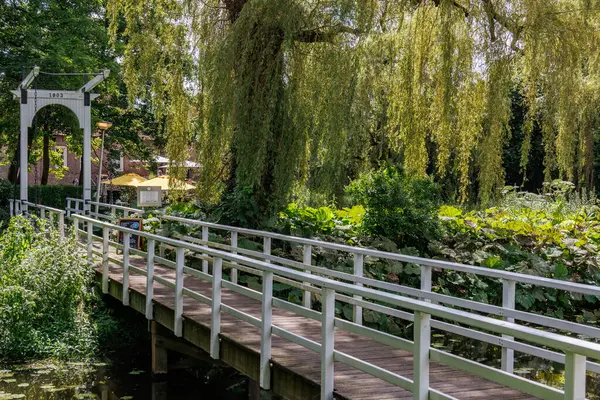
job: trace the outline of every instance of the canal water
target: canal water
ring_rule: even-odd
[[[39,400],[88,399],[111,400],[174,400],[220,399],[229,400],[248,399],[247,380],[232,370],[202,366],[188,367],[170,371],[167,381],[155,382],[150,374],[146,369],[150,364],[150,360],[145,357],[135,357],[127,361],[86,363],[36,363],[12,366],[0,366],[0,400],[19,399]]]

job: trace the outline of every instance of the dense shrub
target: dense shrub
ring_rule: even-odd
[[[354,236],[361,221],[365,211],[362,206],[356,206],[339,210],[328,207],[313,208],[311,207],[300,207],[294,203],[290,203],[280,214],[277,220],[277,228],[280,232],[297,236],[312,237],[318,235],[337,236],[341,237]]]
[[[422,251],[427,249],[429,242],[439,237],[440,231],[439,223],[436,213],[441,200],[439,187],[429,179],[415,179],[409,178],[396,168],[390,167],[364,175],[350,184],[348,188],[348,194],[353,198],[355,203],[364,206],[365,210],[360,229],[366,234],[382,236],[390,239],[400,246],[414,247]]]
[[[9,225],[0,238],[0,358],[52,357],[59,358],[78,358],[91,354],[96,348],[97,343],[96,326],[90,319],[90,309],[92,272],[80,250],[79,252],[74,236],[61,241],[57,231],[50,228],[45,221],[17,217],[12,219]]]
[[[515,192],[512,188],[506,190],[504,199],[495,207],[482,210],[465,211],[447,205],[440,209],[440,216],[446,233],[440,241],[432,243],[431,250],[434,254],[453,261],[594,285],[600,283],[600,231],[600,209],[593,200],[565,192],[566,185],[556,182],[548,185],[547,192],[543,195]],[[600,323],[599,299],[593,296],[585,296],[527,285],[518,285],[516,300],[519,308],[552,316],[594,324]],[[446,273],[438,284],[440,290],[491,303],[500,304],[502,292],[499,283],[470,276]]]

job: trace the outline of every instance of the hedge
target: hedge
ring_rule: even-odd
[[[30,202],[42,204],[51,207],[62,209],[66,208],[66,197],[82,198],[83,190],[81,186],[65,185],[48,185],[44,186],[38,185],[31,185],[28,190]],[[9,219],[9,200],[14,198],[19,199],[19,193],[20,187],[11,183],[9,180],[0,180],[0,221]]]

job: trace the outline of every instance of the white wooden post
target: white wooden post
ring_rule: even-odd
[[[67,202],[66,213],[67,217],[70,217],[71,213],[71,199],[67,198]]]
[[[93,262],[93,224],[89,222],[87,222],[87,249],[88,263],[92,264]]]
[[[323,287],[322,292],[322,316],[321,365],[321,400],[332,400],[334,388],[334,338],[335,330],[334,326],[335,316],[335,290]]]
[[[585,400],[586,396],[586,357],[578,354],[568,352],[566,353],[565,372],[565,385],[564,390],[565,400]]]
[[[432,272],[433,268],[429,266],[422,265],[421,268],[421,290],[427,292],[431,292],[432,290]],[[431,302],[431,300],[429,299],[423,298],[422,300],[426,302]]]
[[[310,245],[305,244],[303,248],[303,263],[307,265],[311,265],[312,263],[312,246]],[[305,308],[311,308],[311,292],[306,290],[305,289],[303,296],[303,304]],[[305,270],[303,271],[306,273],[311,274],[311,271]]]
[[[147,266],[146,271],[147,275],[146,286],[146,304],[145,313],[148,320],[153,320],[153,293],[154,271],[155,246],[156,242],[155,239],[148,239],[147,244]]]
[[[102,292],[106,295],[109,291],[109,232],[109,227],[103,227],[103,233],[102,256]]]
[[[28,92],[25,93],[26,99],[21,98],[20,115],[20,128],[19,147],[20,153],[19,164],[20,174],[19,172],[20,180],[20,199],[21,211],[27,211],[27,206],[24,202],[28,201],[28,133],[28,129],[32,120],[33,120],[34,116],[30,114],[30,108],[27,103],[28,99]]]
[[[354,275],[362,278],[363,276],[364,258],[363,254],[354,253]],[[353,321],[357,324],[362,325],[363,321],[363,310],[361,306],[355,305],[353,307]],[[354,295],[354,299],[362,300],[362,296]],[[357,286],[363,286],[363,283],[356,283]]]
[[[45,218],[45,211],[42,207],[40,210],[40,219],[44,220]]]
[[[64,213],[59,213],[58,216],[58,227],[61,240],[63,238],[64,238],[65,229],[64,228],[65,224],[64,223],[65,216]]]
[[[502,305],[504,308],[515,309],[516,285],[516,281],[507,280],[503,280],[503,290]],[[501,363],[501,369],[509,373],[513,373],[514,369],[514,350],[502,346]],[[514,318],[504,317],[504,320],[508,322],[514,322]],[[510,337],[512,336],[502,335],[504,339],[505,338],[510,340],[514,338]]]
[[[129,216],[129,212],[128,210],[124,210],[123,213],[124,217],[122,218],[127,218]]]
[[[83,187],[83,201],[82,206],[84,215],[89,215],[91,210],[91,138],[91,103],[84,104],[83,111],[83,148],[82,155],[83,161],[82,165]]]
[[[220,359],[220,344],[219,339],[221,320],[221,299],[222,277],[222,258],[214,258],[213,265],[212,297],[211,318],[210,345],[210,353],[212,359]]]
[[[429,383],[430,375],[429,358],[431,339],[430,325],[431,321],[431,315],[416,311],[414,314],[414,351],[413,358],[414,362],[413,367],[413,400],[429,400]]]
[[[209,232],[208,227],[204,226],[202,226],[202,241],[207,242],[209,237]],[[202,271],[207,274],[208,274],[209,269],[209,265],[208,260],[203,260],[202,263]],[[203,254],[204,258],[205,257],[209,256],[207,254]],[[208,246],[208,244],[205,245]]]
[[[15,216],[14,205],[14,201],[13,199],[9,199],[9,207],[10,217],[14,217]]]
[[[183,332],[183,282],[184,252],[184,248],[177,247],[176,252],[176,270],[175,293],[174,327],[174,333],[177,337],[181,337]]]
[[[272,254],[271,253],[271,238],[269,237],[264,237],[263,240],[263,254],[268,255]],[[270,263],[270,260],[266,258],[265,257],[264,262],[269,263]]]
[[[110,207],[111,213],[111,219],[114,220],[116,219],[116,208],[113,206]]]
[[[261,342],[260,365],[260,372],[259,381],[260,387],[266,390],[270,390],[271,380],[270,362],[271,356],[272,328],[272,309],[273,273],[268,271],[263,271],[262,286],[262,299],[261,322]]]
[[[232,231],[231,234],[231,239],[232,254],[237,254],[238,238],[238,232]],[[237,284],[238,278],[238,272],[236,268],[232,268],[231,271],[231,282],[235,284]]]
[[[129,305],[129,264],[130,244],[130,240],[131,234],[125,231],[123,234],[123,297],[123,304],[127,306]]]

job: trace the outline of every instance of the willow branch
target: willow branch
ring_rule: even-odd
[[[294,39],[300,42],[308,43],[327,42],[333,42],[336,36],[343,33],[347,33],[355,35],[359,35],[361,32],[357,29],[349,27],[343,25],[339,25],[327,30],[317,29],[304,30],[297,33]]]
[[[492,41],[496,40],[495,30],[494,26],[494,22],[497,22],[501,25],[512,34],[511,48],[516,51],[521,51],[517,48],[516,43],[518,40],[523,29],[523,26],[512,20],[506,16],[498,12],[493,5],[491,0],[482,0],[484,10],[488,16],[490,23],[490,32]]]

